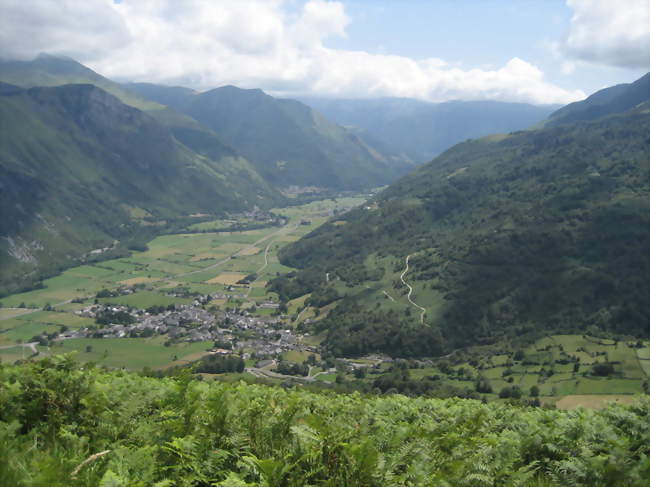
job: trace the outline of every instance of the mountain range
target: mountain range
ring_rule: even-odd
[[[225,151],[212,158],[199,154],[180,142],[168,128],[146,113],[127,105],[99,87],[88,84],[68,84],[56,87],[21,88],[4,83],[0,88],[0,160],[2,217],[0,221],[0,266],[3,270],[1,283],[5,291],[23,288],[44,275],[80,262],[89,250],[112,247],[119,240],[125,248],[140,232],[150,236],[164,230],[174,218],[195,213],[220,214],[258,205],[268,207],[284,199],[264,181],[244,158]]]
[[[334,190],[365,189],[389,183],[414,167],[409,158],[392,149],[382,152],[380,143],[329,121],[318,112],[299,101],[273,98],[260,90],[244,90],[229,85],[202,93],[186,88],[146,84],[121,85],[68,58],[42,54],[32,61],[0,60],[0,121],[3,127],[0,160],[3,217],[0,226],[0,267],[0,293],[27,288],[43,277],[87,259],[89,251],[99,249],[125,250],[129,245],[173,228],[173,220],[194,213],[217,215],[256,206],[269,207],[286,201],[280,192],[296,186]]]
[[[301,98],[304,102],[335,122],[355,132],[364,140],[396,159],[406,159],[418,164],[426,162],[457,143],[495,133],[505,133],[528,128],[543,121],[560,106],[554,105],[544,105],[540,106],[522,103],[510,103],[494,101],[454,101],[442,103],[431,103],[407,98],[347,99]]]
[[[146,84],[128,84],[128,88],[144,97],[167,105],[173,109],[189,116],[221,135],[227,143],[234,147],[253,162],[258,172],[273,184],[280,187],[295,186],[316,186],[340,189],[357,189],[378,186],[391,182],[411,169],[412,165],[399,158],[387,158],[352,132],[329,121],[317,112],[306,105],[294,100],[273,98],[257,88],[245,90],[232,86],[225,86],[201,93],[179,87],[168,87]]]
[[[378,350],[399,356],[440,354],[457,347],[489,343],[537,333],[603,331],[649,337],[650,243],[650,77],[646,75],[635,83],[596,94],[586,100],[555,112],[546,128],[503,135],[495,135],[457,145],[387,188],[365,205],[321,227],[281,251],[282,263],[302,269],[269,284],[286,300],[311,291],[309,301],[313,306],[333,308],[327,317],[314,323],[314,331],[327,334],[325,344],[334,354],[356,355]],[[566,114],[580,114],[578,123],[567,122]]]

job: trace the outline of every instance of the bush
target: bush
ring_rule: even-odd
[[[504,386],[499,393],[499,398],[511,398],[518,399],[522,397],[522,393],[521,389],[517,386]]]
[[[615,370],[613,364],[607,362],[603,363],[595,363],[592,367],[592,371],[593,375],[598,376],[610,376],[614,374]]]

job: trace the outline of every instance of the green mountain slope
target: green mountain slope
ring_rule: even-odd
[[[218,133],[226,142],[247,157],[267,180],[278,186],[315,186],[342,189],[365,188],[380,185],[394,180],[412,167],[403,160],[387,158],[353,133],[329,121],[306,105],[293,100],[273,98],[260,90],[244,90],[229,85],[202,93],[189,91],[185,88],[159,86],[147,84],[129,84],[128,88],[147,98],[166,104],[178,111],[186,114]]]
[[[457,101],[435,104],[412,99],[398,98],[366,99],[338,99],[302,98],[304,102],[338,124],[357,130],[360,137],[378,147],[385,153],[403,157],[418,163],[425,162],[459,142],[495,133],[505,133],[528,128],[545,119],[557,106],[537,106],[520,103],[508,103],[492,101]]]
[[[0,173],[2,217],[0,221],[0,262],[2,291],[19,289],[45,274],[78,263],[85,253],[93,249],[111,247],[114,240],[127,241],[140,231],[152,233],[164,231],[164,221],[197,212],[218,213],[277,202],[279,196],[264,183],[246,161],[235,154],[220,154],[214,158],[194,152],[175,138],[170,130],[145,113],[124,104],[105,91],[92,85],[66,85],[61,87],[24,89],[3,85],[0,94]]]
[[[283,263],[304,269],[289,279],[278,279],[272,284],[286,300],[312,290],[311,302],[320,305],[345,295],[334,311],[315,325],[327,333],[327,346],[336,353],[355,354],[376,350],[399,355],[441,354],[446,349],[548,330],[581,332],[592,327],[623,334],[650,336],[650,155],[650,112],[614,116],[591,122],[481,139],[460,144],[383,191],[374,201],[313,232],[281,252]],[[406,256],[411,254],[406,282],[413,287],[412,301],[426,310],[421,323],[421,310],[407,300],[408,289],[401,281]]]
[[[70,58],[42,54],[32,61],[0,60],[0,81],[25,88],[40,86],[60,86],[73,83],[80,84],[92,84],[110,93],[126,104],[146,112],[171,131],[174,136],[185,145],[194,151],[216,160],[222,157],[242,157],[233,148],[228,146],[217,134],[188,116],[177,112],[167,106],[171,104],[165,100],[160,103],[147,99],[115,82],[99,74]],[[184,97],[193,90],[181,89],[179,91]],[[265,184],[257,176],[256,179],[259,184]]]
[[[30,61],[4,60],[0,59],[0,80],[6,83],[26,88],[41,86],[58,86],[68,84],[92,84],[99,87],[118,98],[124,103],[144,111],[162,109],[160,104],[143,98],[70,58],[42,54]]]
[[[631,84],[621,84],[598,91],[584,100],[570,104],[554,112],[546,123],[547,127],[579,121],[594,120],[604,116],[631,110],[650,99],[650,73],[648,73]]]

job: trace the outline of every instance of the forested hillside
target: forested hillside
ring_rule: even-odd
[[[650,72],[633,83],[612,86],[596,92],[583,101],[572,103],[552,113],[545,125],[552,126],[588,120],[594,120],[609,115],[631,110],[650,100]]]
[[[511,404],[484,404],[475,400],[410,398],[402,396],[374,397],[312,393],[301,390],[240,384],[230,385],[193,380],[190,373],[160,380],[123,372],[107,372],[88,366],[79,369],[68,357],[55,357],[17,366],[0,365],[0,484],[8,486],[54,487],[59,486],[256,486],[452,486],[645,486],[650,475],[647,459],[650,454],[650,402],[643,397],[633,406],[611,406],[601,411],[557,411]]]
[[[458,145],[379,194],[375,200],[322,227],[284,249],[281,256],[284,263],[304,270],[270,284],[288,300],[299,291],[312,291],[311,302],[328,304],[338,299],[338,306],[315,327],[327,333],[326,345],[336,353],[357,354],[378,350],[397,355],[439,354],[451,348],[551,330],[581,332],[592,327],[618,334],[649,336],[650,237],[650,112],[638,110],[618,116],[556,128],[484,138]],[[404,296],[408,289],[398,281],[410,254],[407,279],[414,288],[413,301],[425,310],[424,315],[413,306],[399,308],[393,297],[384,295],[394,287]]]
[[[0,169],[2,189],[0,196],[3,214],[0,223],[0,268],[0,292],[16,290],[37,280],[40,276],[79,262],[90,250],[114,248],[118,240],[125,248],[138,232],[151,236],[164,230],[170,219],[195,213],[221,214],[225,211],[240,210],[254,205],[269,206],[281,199],[256,173],[246,160],[227,149],[199,154],[177,140],[169,129],[144,112],[126,105],[107,92],[93,85],[70,85],[24,89],[4,84],[0,95]],[[212,148],[219,147],[208,132],[205,136]]]
[[[353,189],[374,187],[394,181],[397,177],[406,173],[413,166],[400,158],[388,158],[353,133],[331,122],[314,110],[295,100],[273,98],[259,89],[246,90],[231,86],[220,87],[203,93],[196,92],[180,87],[165,87],[148,84],[130,84],[126,87],[146,98],[168,105],[172,108],[191,117],[218,133],[224,140],[254,163],[258,172],[275,185],[284,187],[292,185],[325,187],[339,189]]]

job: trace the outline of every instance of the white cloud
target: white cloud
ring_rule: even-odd
[[[621,67],[650,69],[650,0],[567,0],[567,4],[574,10],[569,32],[561,48],[568,55],[590,62]]]
[[[535,65],[514,57],[501,68],[465,70],[438,58],[420,59],[327,48],[325,44],[326,38],[346,35],[346,27],[350,21],[341,2],[321,0],[311,0],[303,4],[300,13],[290,15],[286,0],[188,0],[181,2],[170,0],[123,0],[119,4],[106,0],[39,0],[27,3],[22,0],[3,0],[3,18],[0,25],[0,54],[25,57],[44,51],[70,55],[109,77],[142,81],[182,84],[202,89],[228,84],[244,87],[258,87],[287,96],[307,93],[343,97],[388,96],[413,97],[433,101],[456,99],[489,99],[541,103],[564,103],[584,98],[584,92],[565,90],[544,80],[543,74]]]
[[[108,55],[114,46],[128,43],[133,41],[119,13],[115,11],[110,0],[98,0],[86,1],[64,0],[57,1],[47,0],[2,0],[0,11],[0,55],[22,59],[29,59],[41,52],[46,51],[55,54],[65,54],[82,60],[95,59]]]

